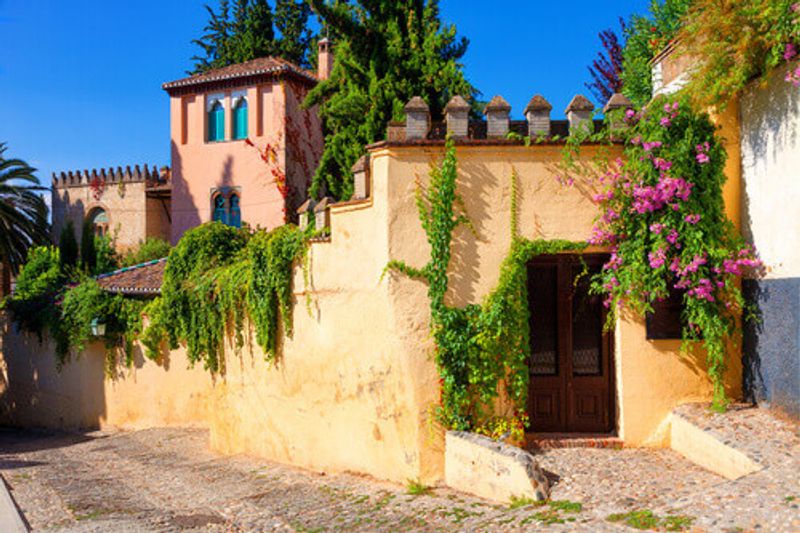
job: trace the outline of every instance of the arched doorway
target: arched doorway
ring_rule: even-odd
[[[107,212],[102,208],[98,207],[91,210],[86,220],[86,223],[91,225],[94,234],[101,237],[108,234],[109,226],[109,218]]]

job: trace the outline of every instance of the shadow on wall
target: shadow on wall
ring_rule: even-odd
[[[480,301],[476,294],[480,276],[479,266],[476,260],[478,251],[478,241],[485,239],[492,232],[484,227],[491,214],[487,194],[498,187],[498,181],[505,179],[510,190],[510,176],[499,177],[492,174],[486,164],[467,162],[459,163],[459,176],[457,182],[457,194],[466,201],[464,209],[456,205],[455,209],[464,211],[473,227],[460,226],[453,232],[452,255],[449,271],[449,290],[447,295],[451,305],[459,307]],[[496,211],[501,206],[494,206]],[[501,217],[506,213],[500,213]]]
[[[3,390],[0,394],[0,421],[3,425],[73,429],[96,429],[100,427],[100,420],[106,416],[106,403],[104,387],[104,358],[95,350],[89,350],[60,369],[55,358],[53,344],[45,337],[41,340],[34,334],[18,332],[6,317],[2,317]],[[62,391],[79,391],[77,395],[68,395]]]
[[[186,178],[181,156],[176,144],[172,140],[171,147],[172,181],[171,216],[172,223],[171,244],[174,246],[186,230],[197,226],[202,223],[196,201],[190,192]]]
[[[743,342],[744,390],[746,399],[766,407],[776,407],[796,418],[800,417],[800,278],[744,280],[743,288],[746,301],[752,304],[757,312],[757,316],[745,322]]]

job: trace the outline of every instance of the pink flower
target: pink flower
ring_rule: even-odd
[[[701,215],[697,214],[686,215],[685,220],[686,222],[693,225],[697,224],[700,220],[701,219]]]
[[[672,166],[672,162],[666,160],[662,158],[654,158],[653,163],[656,169],[665,172],[670,170]]]
[[[669,128],[671,125],[671,118],[669,117],[662,117],[660,121],[660,125],[665,128]]]
[[[654,252],[648,254],[649,263],[651,268],[655,269],[659,268],[665,264],[666,258],[666,251],[664,248],[660,248]]]
[[[646,152],[652,151],[653,149],[658,148],[662,146],[662,142],[658,141],[654,141],[652,142],[645,142],[642,144],[643,148]]]
[[[622,263],[622,257],[618,256],[616,252],[613,252],[608,262],[604,265],[604,269],[613,270],[618,270]]]
[[[704,299],[710,302],[714,302],[715,300],[713,293],[713,285],[711,281],[705,278],[699,280],[698,284],[687,292],[688,295],[700,299]]]
[[[705,164],[711,161],[708,155],[704,153],[699,153],[696,155],[696,159],[699,164]]]
[[[673,245],[676,245],[678,241],[679,237],[677,230],[673,229],[672,228],[666,238],[669,243]]]
[[[783,55],[784,59],[788,61],[795,57],[797,54],[797,50],[794,44],[792,43],[787,43],[785,49],[785,51]]]
[[[650,225],[650,231],[655,234],[660,234],[664,229],[665,228],[664,224],[658,223],[654,223]]]

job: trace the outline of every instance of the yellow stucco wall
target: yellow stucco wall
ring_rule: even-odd
[[[30,427],[81,429],[112,427],[131,429],[164,426],[207,426],[212,377],[200,367],[189,369],[184,350],[173,351],[159,364],[143,358],[141,348],[136,348],[133,368],[119,368],[114,380],[104,376],[104,348],[102,343],[93,343],[79,356],[58,369],[52,343],[46,339],[41,343],[35,335],[14,333],[13,328],[4,324],[2,328],[2,357],[0,361],[0,423]]]
[[[115,382],[102,380],[102,358],[92,350],[57,376],[43,358],[34,359],[40,368],[28,368],[30,356],[44,351],[31,344],[5,345],[7,392],[3,397],[19,403],[28,394],[20,382],[37,383],[33,396],[41,399],[17,412],[34,420],[92,421],[134,427],[169,424],[209,424],[212,448],[225,453],[249,453],[317,470],[361,472],[400,482],[417,477],[428,483],[443,478],[443,433],[430,424],[429,408],[439,400],[438,377],[432,358],[427,291],[425,284],[391,273],[381,276],[389,259],[400,259],[418,267],[428,260],[429,248],[419,223],[414,197],[416,179],[427,182],[430,165],[442,159],[443,146],[378,148],[371,157],[372,196],[369,201],[332,207],[330,241],[311,245],[308,288],[299,265],[295,270],[294,336],[283,341],[277,365],[269,366],[258,348],[227,349],[225,374],[214,381],[199,369],[187,371],[185,358],[178,352],[169,356],[169,370],[148,361]],[[478,237],[462,226],[455,232],[449,299],[452,306],[479,302],[495,286],[510,243],[511,171],[515,168],[519,177],[520,234],[528,238],[586,240],[597,210],[586,187],[564,188],[557,180],[560,146],[470,146],[458,147],[459,169],[458,190]],[[711,385],[705,374],[702,354],[681,356],[676,343],[646,341],[643,320],[623,315],[616,328],[615,369],[618,432],[628,445],[666,445],[664,425],[670,410],[681,403],[711,399]],[[741,372],[738,356],[732,356],[729,388],[737,396]],[[588,146],[583,153],[591,158],[594,149]]]

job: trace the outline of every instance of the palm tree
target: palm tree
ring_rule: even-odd
[[[38,179],[34,176],[35,170],[22,160],[4,157],[7,147],[5,143],[0,143],[0,262],[2,262],[3,292],[7,293],[7,284],[10,274],[17,274],[27,255],[28,248],[49,242],[49,228],[47,218],[48,208],[40,192],[47,189],[39,185]]]

